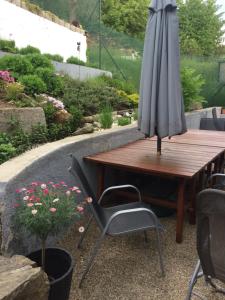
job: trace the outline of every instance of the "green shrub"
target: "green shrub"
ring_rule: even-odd
[[[24,90],[24,86],[21,84],[17,82],[13,82],[15,83],[8,84],[5,89],[6,95],[6,99],[10,101],[17,101],[21,100],[21,99],[23,95]]]
[[[64,86],[63,82],[64,83],[62,78],[54,74],[55,73],[51,70],[53,69],[45,68],[37,68],[35,72],[44,82],[46,84],[48,93],[56,97],[61,96],[63,93]]]
[[[64,60],[62,56],[57,54],[51,54],[47,53],[43,55],[46,56],[48,59],[59,62],[63,62]]]
[[[34,69],[41,68],[46,68],[54,70],[53,64],[52,64],[51,60],[44,55],[34,53],[36,54],[29,54],[25,56],[30,62],[32,65]]]
[[[131,124],[131,118],[127,117],[122,117],[118,119],[118,125],[121,126],[125,126]]]
[[[67,110],[71,106],[76,106],[79,110],[83,112],[84,115],[91,115],[99,113],[106,105],[110,105],[114,110],[121,110],[125,109],[130,108],[130,102],[125,98],[120,96],[115,88],[107,86],[105,83],[101,85],[97,84],[94,80],[82,81],[74,80],[68,77],[64,77],[64,90],[63,101]]]
[[[20,49],[19,52],[19,53],[23,55],[32,54],[39,54],[41,53],[39,49],[29,45],[28,46]]]
[[[32,127],[32,131],[30,136],[30,140],[32,144],[42,144],[47,142],[48,140],[48,132],[46,126],[42,125],[43,124],[39,124]]]
[[[7,52],[14,53],[15,53],[19,50],[15,47],[15,41],[7,40],[0,39],[0,50]]]
[[[44,113],[45,113],[46,122],[49,126],[50,124],[55,122],[55,114],[57,111],[57,109],[50,103],[45,103],[43,106]]]
[[[0,164],[1,164],[8,160],[14,156],[15,156],[16,152],[15,146],[14,148],[11,143],[4,144],[0,143]]]
[[[12,145],[12,146],[16,148],[16,155],[18,155],[28,150],[32,147],[29,134],[25,133],[20,127],[19,125],[18,127],[11,132],[11,136],[10,138]]]
[[[25,87],[25,91],[28,95],[32,95],[39,94],[46,92],[47,88],[46,84],[43,81],[43,80],[36,75],[27,75],[20,77],[19,80]]]
[[[138,108],[137,108],[135,109],[134,110],[133,115],[132,115],[135,121],[138,120]]]
[[[200,74],[196,74],[196,70],[189,68],[183,68],[181,72],[181,77],[183,92],[184,100],[185,110],[188,111],[195,109],[195,105],[197,104],[201,104],[204,102],[204,98],[200,95],[203,86],[205,82],[201,75]]]
[[[108,105],[104,107],[101,112],[99,117],[99,121],[101,125],[101,127],[105,129],[110,128],[112,127],[113,121],[112,109],[111,106]]]
[[[67,63],[79,65],[85,66],[87,64],[76,57],[70,56],[72,57],[69,57],[66,61]]]
[[[7,55],[1,58],[0,59],[0,69],[2,70],[6,70],[10,71],[12,76],[17,79],[21,76],[30,74],[33,72],[33,68],[31,62],[25,57],[27,56],[17,55],[13,56],[11,55]]]

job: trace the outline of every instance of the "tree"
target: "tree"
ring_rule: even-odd
[[[179,8],[178,12],[179,16],[180,26],[180,30],[181,52],[184,54],[199,55],[203,55],[208,56],[214,54],[219,46],[222,37],[224,32],[223,32],[222,28],[225,23],[222,19],[222,14],[217,13],[219,8],[215,0],[179,0],[178,2]]]
[[[140,1],[132,0],[103,0],[102,7],[103,16],[103,20],[104,24],[109,26],[120,32],[123,32],[132,36],[142,38],[144,37],[145,28],[147,19],[148,12],[148,8],[149,0],[138,0]]]

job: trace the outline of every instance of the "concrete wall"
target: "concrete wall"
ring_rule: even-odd
[[[55,23],[47,19],[32,13],[5,0],[0,0],[0,38],[3,39],[14,40],[18,49],[30,45],[39,48],[42,53],[59,54],[64,57],[65,61],[69,56],[74,56],[86,62],[87,58],[86,55],[87,45],[86,36],[82,33],[73,31],[65,27]],[[77,43],[80,43],[80,51],[78,51]]]
[[[135,126],[128,126],[127,128],[117,129],[112,129],[99,133],[74,137],[70,137],[63,140],[47,144],[32,150],[1,165],[0,168],[0,200],[2,231],[2,249],[5,254],[25,254],[35,249],[40,247],[39,242],[30,236],[26,236],[13,226],[11,218],[14,213],[13,203],[16,196],[15,190],[27,185],[33,181],[38,181],[47,182],[50,180],[54,182],[64,181],[69,185],[76,185],[81,186],[79,180],[72,177],[68,171],[71,162],[70,153],[75,154],[82,163],[92,185],[94,190],[96,186],[97,171],[94,166],[83,162],[82,157],[88,155],[118,147],[132,141],[138,140],[142,136],[137,130]],[[49,239],[49,245],[54,244],[54,239]]]
[[[103,75],[110,77],[112,77],[112,73],[107,71],[99,70],[101,69],[91,68],[87,67],[78,65],[70,64],[65,63],[53,62],[56,72],[69,75],[71,78],[75,79],[84,80],[90,78],[97,77]]]

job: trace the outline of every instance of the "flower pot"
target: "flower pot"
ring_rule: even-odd
[[[50,283],[49,300],[68,300],[69,298],[73,269],[74,266],[72,257],[68,252],[63,249],[57,248],[46,248],[46,258],[45,271],[49,278]],[[38,266],[41,266],[41,249],[31,253],[27,257],[32,260],[36,262]]]

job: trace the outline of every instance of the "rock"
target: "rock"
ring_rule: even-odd
[[[85,123],[84,127],[80,128],[79,128],[75,131],[74,135],[79,135],[93,133],[94,131],[94,127],[93,125],[89,123]]]
[[[101,124],[100,123],[95,121],[94,123],[93,121],[93,126],[96,128],[101,128]]]
[[[11,258],[0,256],[0,300],[38,300],[48,300],[49,282],[47,276],[41,269],[40,267],[35,267],[35,263],[23,256],[16,255]]]
[[[71,118],[71,114],[69,113],[65,110],[60,110],[58,111],[57,111],[55,115],[55,119],[57,123],[62,124],[66,122]]]
[[[94,116],[85,116],[87,117],[83,117],[82,120],[83,123],[92,123],[96,120],[94,120]]]
[[[0,132],[9,132],[11,128],[11,124],[12,120],[14,122],[14,126],[18,126],[15,124],[18,122],[21,128],[26,132],[31,133],[32,127],[33,126],[40,124],[46,126],[45,114],[44,113],[43,109],[39,107],[35,108],[1,108],[0,111]]]

